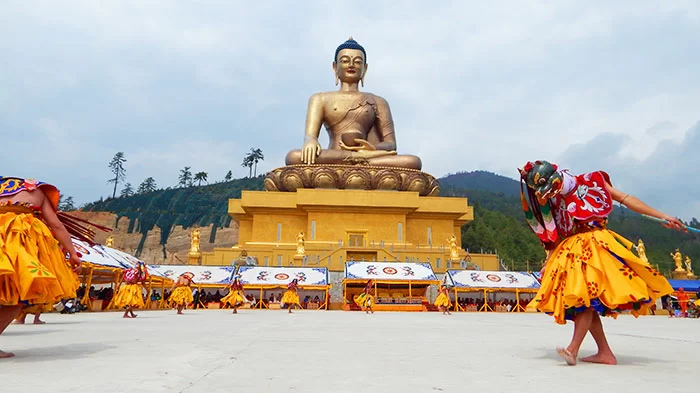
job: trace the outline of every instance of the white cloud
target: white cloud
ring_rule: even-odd
[[[267,157],[260,170],[282,165],[285,152],[301,145],[307,98],[316,91],[334,89],[330,65],[335,47],[351,34],[367,48],[369,66],[366,89],[389,100],[397,128],[399,153],[420,154],[425,170],[438,176],[461,170],[484,169],[515,177],[515,168],[534,158],[566,157],[567,148],[573,158],[599,134],[612,134],[625,143],[609,153],[629,161],[648,162],[665,143],[680,144],[685,131],[699,120],[700,85],[696,76],[700,63],[695,37],[700,34],[699,12],[695,2],[472,2],[374,1],[370,7],[347,3],[315,2],[176,2],[154,1],[76,1],[69,4],[6,2],[0,8],[0,132],[7,143],[52,152],[34,158],[11,152],[2,173],[23,174],[54,181],[81,203],[106,195],[107,162],[116,151],[126,152],[128,179],[133,185],[152,175],[163,186],[175,184],[178,170],[187,165],[220,177],[230,168],[240,177],[247,172],[239,166],[243,154],[252,146],[261,147]],[[620,170],[619,183],[634,182],[626,172]],[[686,201],[700,199],[697,194],[689,194]]]

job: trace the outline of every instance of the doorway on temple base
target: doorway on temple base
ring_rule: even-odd
[[[368,231],[348,231],[346,235],[348,247],[365,247],[365,237]]]

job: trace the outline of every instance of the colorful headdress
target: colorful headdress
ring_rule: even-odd
[[[528,162],[523,168],[519,168],[521,180],[521,202],[528,224],[540,239],[547,249],[553,248],[559,239],[559,235],[553,215],[550,200],[560,194],[563,184],[563,179],[556,165],[544,160],[539,160],[534,162]]]
[[[367,56],[364,48],[351,37],[349,39],[337,47],[336,52],[335,50],[334,62],[337,61],[337,58],[340,51],[344,49],[349,49],[360,50],[363,54],[365,59],[365,63],[367,60]]]

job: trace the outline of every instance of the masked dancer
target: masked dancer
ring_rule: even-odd
[[[133,311],[134,308],[145,308],[143,296],[143,283],[148,277],[148,272],[143,262],[138,262],[137,266],[124,271],[123,276],[123,280],[113,300],[113,306],[116,308],[125,308],[123,318],[134,318],[137,316]]]
[[[373,286],[373,282],[370,278],[367,282],[362,292],[354,297],[354,302],[364,310],[368,315],[371,311],[372,315],[374,312],[373,310],[374,298],[372,294]]]
[[[521,170],[521,200],[527,221],[546,249],[547,257],[541,272],[542,278],[541,287],[530,305],[553,316],[557,324],[565,324],[567,319],[575,321],[573,336],[568,346],[557,348],[557,353],[570,365],[576,365],[580,346],[586,334],[590,332],[599,350],[595,355],[579,359],[586,362],[616,364],[616,359],[607,341],[600,316],[615,316],[627,310],[634,315],[646,314],[657,298],[672,292],[670,284],[659,272],[632,252],[633,243],[607,228],[607,219],[616,201],[633,211],[663,220],[669,228],[682,229],[683,225],[678,219],[657,211],[637,198],[614,188],[607,172],[598,171],[575,176],[546,161],[528,162]]]
[[[235,274],[233,282],[229,285],[229,293],[221,299],[221,303],[230,305],[233,309],[233,314],[237,314],[237,308],[244,304],[246,301],[245,294],[241,280],[241,276],[239,274]]]
[[[170,303],[177,308],[177,314],[181,315],[188,304],[193,303],[194,299],[192,292],[191,286],[193,283],[194,274],[190,272],[186,272],[179,276],[174,285],[169,298]]]
[[[438,307],[439,311],[441,311],[445,315],[451,315],[450,309],[452,305],[450,298],[449,291],[449,286],[443,283],[439,288],[439,294],[434,303],[434,305]]]
[[[292,310],[295,306],[302,310],[298,293],[298,279],[294,278],[287,286],[287,290],[284,294],[280,302],[283,307],[286,303],[289,313],[292,313]]]

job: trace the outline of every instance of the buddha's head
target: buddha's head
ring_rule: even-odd
[[[337,47],[333,64],[334,71],[336,76],[336,85],[339,80],[348,83],[355,83],[362,82],[367,71],[366,54],[365,49],[351,37],[349,39]]]

